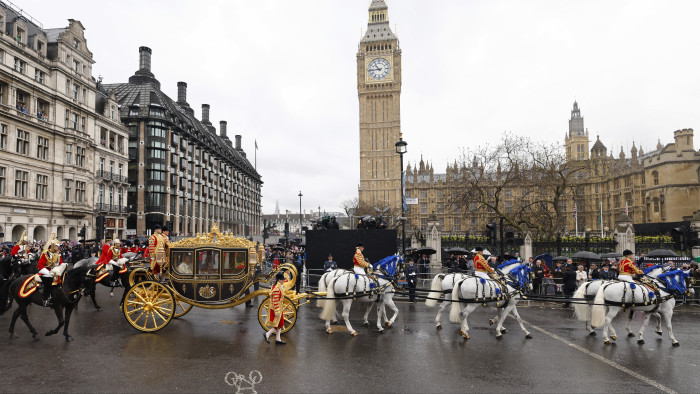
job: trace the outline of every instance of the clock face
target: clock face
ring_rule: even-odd
[[[390,65],[389,61],[383,58],[375,58],[369,63],[368,68],[368,73],[373,79],[377,80],[381,80],[385,78],[389,74],[390,70]]]

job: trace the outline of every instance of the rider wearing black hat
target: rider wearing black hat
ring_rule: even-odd
[[[623,281],[630,282],[634,282],[633,275],[642,275],[645,273],[638,268],[634,262],[634,253],[630,250],[623,251],[624,259],[621,260],[619,266],[619,274],[618,279]]]
[[[269,343],[269,338],[272,333],[276,331],[276,344],[286,344],[286,342],[282,341],[280,336],[285,322],[283,316],[284,287],[284,283],[286,280],[285,272],[281,271],[276,274],[276,282],[270,292],[270,306],[268,314],[268,318],[266,324],[272,328],[264,334],[265,341]]]
[[[364,246],[361,242],[356,245],[356,251],[353,260],[354,265],[353,268],[354,272],[359,275],[366,275],[365,268],[370,268],[370,265],[365,259],[363,255]]]

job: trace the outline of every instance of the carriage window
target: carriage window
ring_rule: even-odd
[[[193,275],[193,252],[173,252],[173,262],[172,266],[176,273],[183,275]]]
[[[212,250],[207,250],[203,251],[198,251],[198,274],[202,275],[211,274],[218,274],[219,260],[219,252]]]
[[[228,275],[237,274],[245,270],[246,258],[246,253],[242,251],[236,252],[230,252],[226,251],[228,252],[223,252],[222,273]]]

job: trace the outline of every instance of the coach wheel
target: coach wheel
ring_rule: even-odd
[[[138,330],[144,332],[155,332],[165,327],[172,320],[175,310],[175,300],[172,293],[167,287],[160,283],[148,280],[136,284],[130,288],[125,297],[123,308],[124,316],[131,325]]]
[[[175,311],[173,316],[174,318],[178,318],[183,316],[189,312],[192,309],[193,305],[187,303],[176,299],[175,304]]]
[[[143,268],[137,268],[132,270],[129,276],[129,284],[131,288],[136,284],[143,281],[148,280],[154,280],[153,276],[147,269]]]
[[[293,302],[288,298],[284,296],[282,308],[283,312],[284,325],[282,329],[282,333],[286,333],[294,327],[297,319],[297,309]],[[273,327],[267,323],[267,319],[271,305],[270,297],[266,297],[261,303],[259,307],[258,314],[259,323],[265,331],[269,331]]]

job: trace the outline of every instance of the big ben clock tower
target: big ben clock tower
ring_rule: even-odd
[[[383,209],[388,205],[394,213],[401,210],[400,173],[400,159],[395,150],[395,144],[399,139],[400,133],[401,52],[397,38],[390,29],[387,5],[384,0],[372,0],[369,9],[369,17],[367,30],[359,44],[357,56],[357,82],[359,103],[360,127],[360,174],[359,201]]]

